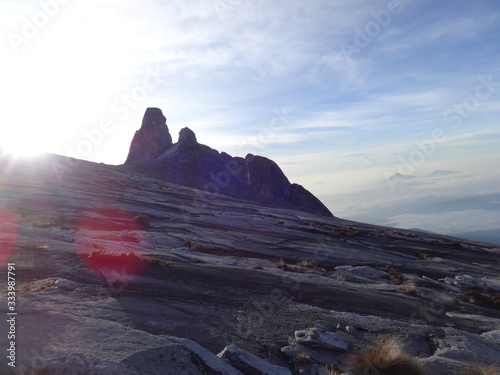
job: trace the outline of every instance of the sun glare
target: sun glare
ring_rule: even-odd
[[[7,141],[3,141],[0,145],[0,149],[7,154],[15,158],[36,158],[47,151],[41,146],[40,140],[29,140],[21,139],[23,140],[15,139],[11,139]]]

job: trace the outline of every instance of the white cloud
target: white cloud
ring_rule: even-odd
[[[500,230],[500,212],[496,211],[480,210],[466,210],[462,211],[456,211],[427,214],[404,214],[391,217],[383,224],[385,225],[408,229],[413,228],[417,228],[432,231],[438,233],[462,233],[479,231]]]
[[[115,162],[124,160],[131,139],[147,106],[158,106],[163,109],[174,139],[180,127],[188,126],[196,132],[200,141],[222,151],[241,156],[241,144],[258,142],[258,152],[281,163],[292,180],[317,189],[325,199],[334,193],[371,189],[373,181],[383,178],[385,172],[396,172],[400,159],[416,149],[415,140],[427,139],[436,127],[445,127],[447,140],[414,173],[421,174],[437,169],[456,169],[460,171],[496,170],[499,159],[495,148],[499,91],[494,93],[463,121],[462,129],[454,130],[442,119],[443,111],[474,93],[478,77],[497,71],[498,52],[493,46],[498,10],[471,2],[464,10],[446,3],[402,1],[403,12],[393,15],[390,23],[371,39],[370,44],[346,60],[339,47],[341,43],[353,44],[356,32],[373,20],[373,13],[387,9],[387,0],[368,1],[265,1],[183,0],[138,2],[133,0],[101,2],[92,0],[84,2],[72,2],[16,56],[7,41],[0,42],[2,57],[0,99],[5,105],[0,118],[0,123],[11,125],[8,137],[22,139],[28,130],[37,135],[37,142],[46,144],[58,134],[59,150],[81,138],[82,129],[91,127],[104,117],[111,117],[118,128],[112,138],[89,158],[96,161]],[[111,103],[140,83],[148,69],[157,64],[161,67],[162,84],[136,105],[127,118],[118,118],[109,107]],[[11,13],[0,12],[4,34],[21,26],[21,17],[38,10],[38,3],[10,2],[1,5]],[[473,191],[480,185],[469,184],[460,189],[458,180],[424,184],[412,187],[411,194],[426,194],[446,189]],[[276,108],[288,107],[289,125],[273,137],[266,136]]]

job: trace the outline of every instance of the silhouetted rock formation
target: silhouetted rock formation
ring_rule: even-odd
[[[134,167],[141,171],[174,183],[196,188],[205,192],[206,200],[212,195],[221,193],[232,196],[288,208],[298,208],[306,212],[327,216],[333,216],[329,210],[312,194],[300,185],[291,184],[277,164],[271,160],[261,156],[256,156],[249,154],[244,158],[231,156],[226,153],[221,153],[207,146],[198,143],[194,132],[188,128],[183,128],[179,134],[179,141],[173,145],[163,114],[159,108],[148,108],[144,117],[141,129],[137,131],[131,145],[129,154],[125,164]]]
[[[157,108],[148,108],[144,115],[141,127],[135,134],[131,144],[129,154],[126,161],[126,164],[145,161],[157,158],[162,153],[172,145],[172,139],[166,124],[166,119],[161,110]]]

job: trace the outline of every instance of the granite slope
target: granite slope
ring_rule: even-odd
[[[347,356],[388,336],[398,338],[407,352],[416,357],[429,374],[457,375],[470,363],[494,363],[500,361],[500,313],[497,296],[500,291],[500,249],[495,245],[424,233],[352,222],[221,194],[204,195],[203,191],[123,168],[68,159],[51,155],[35,161],[0,159],[2,223],[3,279],[6,261],[15,263],[18,321],[16,336],[17,354],[15,371],[0,360],[1,374],[207,374],[270,373],[319,374],[345,370]],[[0,346],[8,348],[7,335],[1,334]],[[0,332],[8,332],[5,318],[0,324]],[[7,284],[2,283],[0,293],[5,297]],[[5,299],[0,302],[5,313]]]

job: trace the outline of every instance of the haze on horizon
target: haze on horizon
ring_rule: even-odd
[[[500,232],[500,195],[499,150],[500,78],[498,38],[500,34],[500,4],[495,0],[477,2],[424,0],[294,1],[233,0],[111,1],[42,0],[4,3],[0,4],[1,44],[0,77],[1,81],[0,146],[20,154],[50,152],[108,164],[123,164],[133,135],[147,107],[161,107],[175,142],[179,130],[188,125],[196,134],[199,142],[233,155],[260,154],[276,161],[291,181],[301,184],[321,199],[336,216],[375,223],[438,231],[443,233]]]

